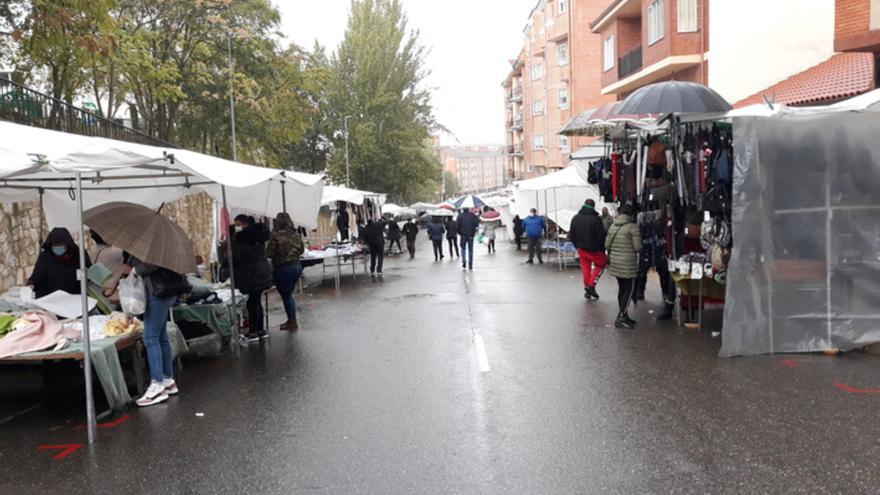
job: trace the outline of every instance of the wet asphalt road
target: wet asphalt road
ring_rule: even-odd
[[[432,263],[429,246],[422,243],[416,260],[389,258],[383,280],[345,280],[342,292],[318,288],[299,296],[302,330],[294,335],[273,331],[271,343],[244,348],[239,361],[228,355],[215,362],[188,364],[179,379],[182,394],[165,405],[130,411],[115,425],[99,429],[98,443],[57,460],[39,446],[86,442],[80,410],[53,411],[44,406],[0,424],[0,493],[524,493],[877,493],[880,489],[880,395],[855,391],[880,387],[879,358],[857,353],[842,357],[794,356],[723,360],[716,357],[721,342],[705,334],[677,331],[672,324],[654,325],[649,311],[659,309],[657,285],[649,287],[649,300],[633,314],[640,324],[635,332],[612,329],[614,281],[607,276],[601,284],[602,302],[584,302],[577,270],[560,273],[554,265],[528,266],[501,240],[498,254],[491,257],[479,249],[475,272],[463,272],[457,262]],[[4,416],[33,405],[35,398],[26,395],[2,399]],[[273,303],[275,325],[281,320],[277,303]],[[321,268],[306,271],[314,278]]]

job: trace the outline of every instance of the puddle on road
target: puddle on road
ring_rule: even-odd
[[[423,293],[418,293],[414,294],[408,294],[401,296],[386,298],[384,299],[388,300],[402,300],[423,299],[437,297],[437,294]]]

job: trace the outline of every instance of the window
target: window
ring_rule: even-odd
[[[564,151],[568,151],[570,150],[570,146],[569,139],[567,136],[559,136],[559,149]]]
[[[880,0],[871,0],[870,7],[870,15],[869,28],[871,31],[880,29]]]
[[[542,100],[537,100],[533,102],[532,112],[534,116],[542,115],[544,111],[544,104]]]
[[[665,23],[664,0],[652,0],[648,7],[648,32],[647,36],[649,45],[653,44],[662,39],[665,33]]]
[[[697,11],[697,0],[678,0],[678,32],[696,32],[698,28]]]
[[[567,0],[558,0],[558,12],[560,15],[566,13],[568,10]]]
[[[543,135],[536,135],[533,139],[533,149],[536,150],[542,150],[544,147],[544,142]]]
[[[562,87],[558,89],[558,100],[559,108],[568,108],[569,104],[568,89],[567,85]]]
[[[543,66],[543,62],[533,62],[531,69],[531,76],[532,80],[537,80],[543,78],[544,73]]]
[[[568,65],[568,56],[567,43],[563,43],[558,45],[557,46],[557,57],[559,65]]]
[[[604,41],[603,60],[603,70],[607,72],[608,71],[614,68],[615,64],[616,55],[615,46],[615,40],[614,36],[611,36]]]

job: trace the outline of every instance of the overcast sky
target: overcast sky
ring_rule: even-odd
[[[508,61],[516,57],[522,45],[523,29],[537,0],[401,0],[409,18],[409,28],[420,30],[422,43],[429,49],[428,67],[432,73],[428,83],[434,90],[433,102],[438,120],[454,135],[444,137],[444,144],[504,144],[504,111],[501,85],[510,68]],[[310,48],[316,39],[330,51],[334,51],[342,39],[347,22],[350,0],[275,0],[283,15],[283,32],[294,43]]]

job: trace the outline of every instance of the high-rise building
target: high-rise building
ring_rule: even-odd
[[[607,4],[607,0],[540,0],[529,16],[524,32],[524,43],[517,58],[511,64],[511,72],[503,84],[506,113],[507,138],[506,142],[507,170],[508,176],[517,179],[537,176],[568,165],[571,152],[591,142],[595,138],[568,138],[557,134],[562,126],[575,115],[590,108],[596,108],[614,98],[601,95],[600,47],[598,36],[590,31],[589,22],[597,16]]]
[[[468,146],[455,146],[443,147],[439,150],[444,172],[449,172],[457,178],[459,185],[459,194],[477,193],[490,191],[504,187],[506,182],[505,165],[505,155],[502,147],[495,145],[472,145]]]

